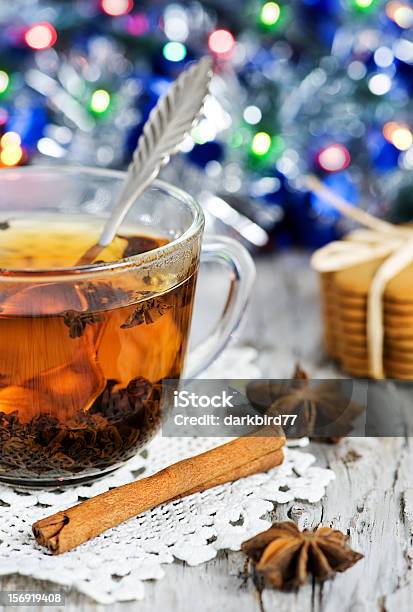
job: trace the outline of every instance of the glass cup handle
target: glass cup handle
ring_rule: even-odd
[[[230,272],[231,282],[225,306],[220,319],[206,339],[189,353],[187,360],[184,374],[186,378],[193,378],[205,370],[225,347],[239,324],[244,313],[246,305],[251,294],[255,278],[255,265],[248,251],[238,242],[230,238],[219,236],[206,236],[203,241],[201,253],[201,262],[215,262],[222,265]]]

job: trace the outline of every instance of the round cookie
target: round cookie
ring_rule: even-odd
[[[342,369],[345,373],[350,375],[351,376],[359,378],[370,378],[370,374],[366,367],[359,368],[355,366],[349,366],[345,367],[341,362],[340,365],[340,369]]]
[[[384,313],[384,321],[385,327],[398,327],[402,330],[413,330],[413,315],[403,315],[403,316],[386,313]]]
[[[413,363],[399,363],[389,358],[385,358],[383,366],[385,372],[389,371],[394,376],[404,375],[413,377]],[[369,363],[367,359],[346,356],[339,361],[346,370],[358,371],[362,371],[366,372],[369,371]]]
[[[334,272],[334,283],[338,291],[354,297],[367,296],[373,277],[381,265],[385,260],[385,258],[380,258],[375,260],[362,263],[352,267]]]
[[[337,332],[343,335],[347,335],[347,334],[366,337],[366,325],[362,323],[353,321],[339,320],[339,326]]]
[[[349,310],[355,309],[358,312],[367,312],[367,299],[358,303],[344,299],[336,295],[334,301],[326,302],[326,307],[337,308]],[[401,303],[391,302],[385,299],[383,301],[383,310],[385,313],[403,316],[406,315],[413,315],[413,302],[409,303]]]
[[[408,314],[407,312],[402,314],[388,311],[385,308],[383,315],[384,326],[390,325],[394,327],[399,326],[405,329],[409,329],[413,330],[413,309]],[[344,321],[352,323],[362,323],[367,324],[367,309],[348,309],[336,307],[336,314],[338,319]],[[328,308],[328,316],[333,317],[333,308]]]
[[[358,343],[363,339],[367,344],[367,327],[362,323],[355,321],[342,320],[336,321],[336,325],[327,331],[332,331],[333,329],[336,336],[345,341]],[[413,344],[413,326],[391,325],[385,323],[384,332],[385,342],[387,341],[391,344],[404,344],[409,345]]]
[[[352,336],[352,337],[336,335],[336,342],[339,348],[342,352],[355,350],[357,353],[361,350],[367,350],[367,338],[365,337]]]
[[[403,366],[404,364],[413,366],[413,350],[405,351],[385,346],[383,352],[385,360],[389,360],[392,363]],[[342,346],[340,346],[342,358],[357,359],[361,359],[367,363],[369,353],[367,347],[353,347],[349,348]]]
[[[336,340],[336,344],[338,348],[338,354],[345,357],[346,355],[367,358],[368,352],[368,346],[366,341],[360,340],[345,340],[338,338]],[[409,359],[411,355],[413,359],[413,341],[407,342],[391,343],[385,340],[383,350],[384,355],[393,355],[398,357],[400,361]]]
[[[406,351],[400,351],[396,349],[385,349],[385,358],[389,360],[393,363],[394,362],[402,364],[413,364],[413,351],[408,352]]]
[[[334,275],[334,282],[338,291],[351,295],[359,296],[367,296],[373,279],[380,266],[384,262],[385,258],[380,258],[372,261],[363,263],[344,270],[337,271]],[[413,300],[413,263],[405,268],[387,283],[384,293],[384,298],[395,303],[411,303]]]
[[[367,320],[367,316],[366,312],[358,312],[355,310],[338,310],[338,316],[339,320],[352,323],[359,323],[365,326]]]

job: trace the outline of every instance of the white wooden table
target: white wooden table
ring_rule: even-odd
[[[284,612],[319,611],[328,612],[407,612],[413,610],[413,446],[410,438],[362,439],[346,439],[336,446],[312,443],[311,450],[318,458],[318,464],[333,468],[337,478],[328,487],[326,497],[318,504],[296,503],[281,505],[274,509],[273,519],[294,519],[302,527],[330,526],[350,532],[352,547],[366,556],[350,570],[323,585],[309,584],[293,594],[267,590],[263,594],[264,611]],[[322,357],[316,280],[308,265],[308,258],[304,253],[269,257],[258,261],[258,279],[248,319],[238,340],[259,350],[259,361],[265,377],[289,377],[297,360],[316,378],[333,373],[332,366]],[[250,579],[246,585],[241,575],[244,561],[242,553],[219,553],[219,557],[204,565],[191,568],[179,562],[165,566],[166,577],[160,581],[145,584],[146,596],[144,601],[109,606],[112,612],[194,612],[259,611],[259,602],[257,593]],[[1,579],[0,586],[4,589],[49,589],[53,585],[16,576]],[[86,597],[72,591],[67,593],[65,610],[106,611]]]

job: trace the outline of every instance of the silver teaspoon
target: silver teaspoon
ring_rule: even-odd
[[[112,213],[107,221],[97,244],[90,247],[78,261],[76,265],[84,265],[92,263],[99,253],[111,243],[131,207],[157,176],[162,166],[169,162],[170,156],[178,151],[179,147],[198,119],[208,92],[212,74],[212,59],[206,55],[200,61],[181,73],[165,95],[160,98],[157,104],[151,112],[140,137],[131,162],[129,166],[126,179],[117,202]]]

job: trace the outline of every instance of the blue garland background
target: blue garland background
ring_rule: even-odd
[[[354,203],[398,222],[410,221],[413,215],[413,130],[412,119],[413,61],[413,9],[411,3],[397,0],[315,0],[175,2],[126,0],[84,0],[70,1],[20,0],[0,5],[0,167],[31,163],[75,163],[121,168],[126,166],[149,112],[160,95],[186,64],[209,52],[216,60],[212,92],[206,107],[206,117],[182,146],[182,152],[166,171],[167,178],[184,186],[201,199],[212,223],[241,238],[251,249],[278,248],[295,244],[316,247],[338,236],[345,228],[343,221],[326,203],[304,190],[301,177],[308,172],[315,172],[338,193]]]

